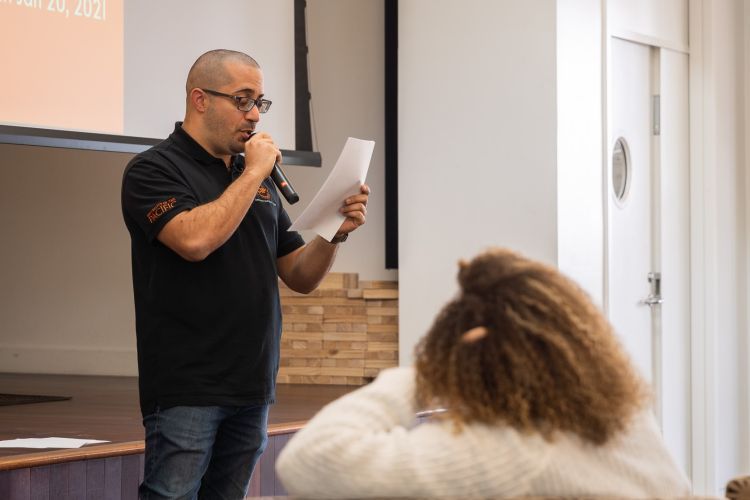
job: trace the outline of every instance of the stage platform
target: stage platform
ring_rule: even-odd
[[[136,499],[143,468],[143,430],[138,402],[137,378],[133,377],[9,374],[0,374],[0,393],[72,396],[72,400],[7,406],[0,406],[0,440],[21,438],[62,437],[105,440],[110,443],[91,445],[76,450],[41,450],[10,448],[0,448],[0,498],[10,500],[36,498],[65,499],[83,498]],[[283,489],[276,479],[273,466],[276,455],[295,431],[327,403],[355,389],[351,386],[293,385],[282,384],[277,387],[277,402],[269,413],[269,444],[255,471],[249,497],[283,495]]]

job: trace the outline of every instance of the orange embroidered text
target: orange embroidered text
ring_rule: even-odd
[[[271,195],[268,189],[264,186],[260,186],[258,190],[257,195],[260,199],[267,200],[271,200]]]
[[[150,223],[154,223],[157,219],[165,213],[173,208],[176,202],[176,198],[173,197],[165,201],[161,202],[156,205],[148,212],[147,217]]]

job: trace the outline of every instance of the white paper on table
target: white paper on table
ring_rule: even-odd
[[[344,200],[349,196],[360,193],[360,186],[364,183],[374,148],[375,142],[349,137],[346,142],[342,151],[331,172],[319,191],[310,203],[291,226],[289,230],[313,230],[326,240],[331,240],[346,218],[339,211]]]
[[[101,443],[105,443],[109,441],[86,439],[80,439],[53,437],[47,438],[26,438],[0,441],[0,448],[79,448],[86,444]]]

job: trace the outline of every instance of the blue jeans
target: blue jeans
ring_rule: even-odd
[[[139,489],[139,495],[142,500],[159,499],[241,499],[245,497],[254,466],[266,446],[268,405],[244,407],[207,406],[203,407],[181,406],[156,411],[143,419],[146,437],[144,480]]]

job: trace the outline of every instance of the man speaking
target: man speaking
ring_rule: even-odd
[[[268,406],[273,403],[279,359],[281,323],[278,277],[296,292],[307,293],[314,290],[332,266],[338,244],[365,221],[369,188],[363,184],[360,193],[342,201],[341,212],[347,217],[330,243],[319,237],[306,244],[298,233],[288,230],[291,223],[269,174],[282,155],[269,134],[255,131],[261,115],[269,110],[272,102],[264,98],[263,75],[258,63],[245,53],[215,49],[200,56],[189,71],[186,87],[186,116],[166,140],[133,158],[125,170],[122,187],[122,214],[130,234],[138,354],[140,399],[146,442],[144,481],[140,487],[140,498],[244,498],[254,465],[265,447]]]

